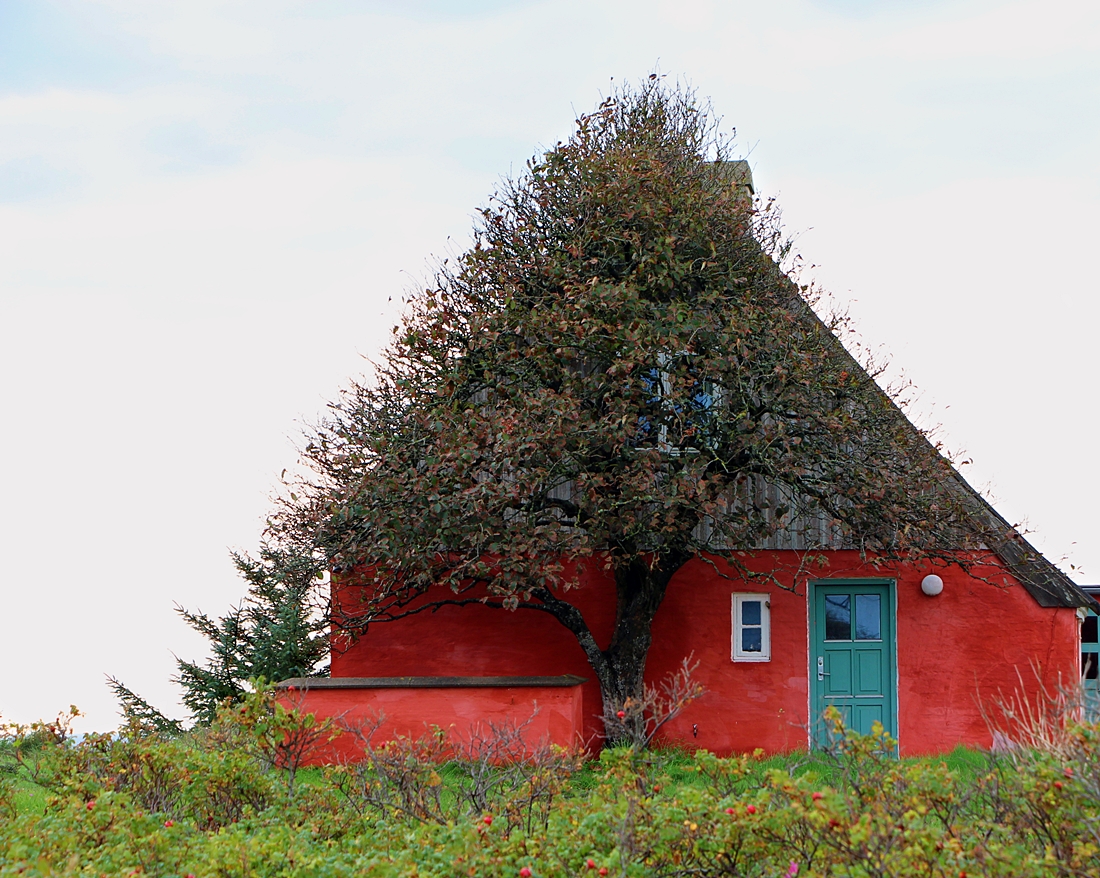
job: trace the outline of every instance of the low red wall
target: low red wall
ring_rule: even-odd
[[[567,748],[581,747],[584,715],[582,687],[579,680],[571,685],[463,686],[414,685],[384,686],[335,685],[345,681],[321,680],[323,687],[309,686],[307,681],[287,681],[295,686],[288,692],[284,683],[282,701],[298,710],[339,719],[339,724],[374,731],[371,741],[375,746],[399,736],[416,738],[430,733],[435,725],[447,731],[457,741],[467,740],[474,729],[489,733],[489,724],[521,726],[523,738],[530,748],[546,742]],[[311,754],[309,764],[354,761],[362,757],[362,743],[355,734],[343,733]]]
[[[647,663],[647,679],[657,683],[691,653],[699,663],[696,676],[709,691],[666,728],[666,740],[725,754],[758,748],[774,752],[806,747],[809,686],[807,583],[812,580],[863,577],[896,580],[897,622],[898,730],[902,754],[946,751],[961,743],[985,747],[992,743],[979,704],[1021,688],[1036,698],[1038,673],[1050,686],[1075,681],[1079,659],[1075,610],[1043,608],[1005,571],[993,563],[970,574],[958,567],[934,569],[944,580],[943,594],[932,598],[921,593],[920,581],[931,569],[919,564],[874,566],[854,552],[827,552],[828,566],[807,569],[796,552],[762,553],[749,561],[755,569],[769,572],[779,584],[744,580],[720,558],[690,561],[673,579],[653,625],[653,643]],[[513,612],[475,605],[445,608],[395,622],[374,625],[359,642],[334,644],[332,677],[398,675],[575,675],[586,677],[577,725],[585,742],[599,740],[601,703],[598,684],[575,637],[546,613],[522,610]],[[765,663],[731,662],[731,594],[736,591],[771,594],[772,660]],[[606,573],[589,571],[566,597],[580,609],[599,643],[608,644],[615,618],[614,585]],[[499,709],[499,694],[486,694],[481,702],[465,700],[431,715],[452,717],[441,724],[485,717]],[[346,701],[331,707],[346,710]]]

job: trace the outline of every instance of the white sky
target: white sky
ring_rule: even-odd
[[[280,470],[294,462],[297,436],[386,339],[397,301],[426,272],[429,256],[465,246],[476,207],[537,149],[567,136],[576,113],[593,108],[611,80],[637,80],[654,69],[689,80],[737,132],[763,194],[777,195],[815,277],[850,307],[867,344],[881,347],[923,392],[921,410],[950,446],[974,458],[966,473],[1012,521],[1026,520],[1038,545],[1080,581],[1100,581],[1100,475],[1090,453],[1100,422],[1095,393],[1096,253],[1100,224],[1100,5],[1093,2],[891,2],[884,0],[445,2],[183,2],[0,0],[0,565],[0,716],[29,722],[75,703],[86,711],[85,728],[111,728],[118,722],[107,672],[179,716],[173,656],[200,657],[205,644],[172,613],[173,602],[219,615],[243,594],[227,549],[255,550]]]

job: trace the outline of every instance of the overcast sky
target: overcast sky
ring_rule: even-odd
[[[476,208],[535,151],[567,136],[576,113],[593,108],[612,80],[638,80],[654,69],[692,83],[736,133],[762,194],[777,196],[813,275],[850,309],[865,340],[922,390],[919,416],[974,463],[963,471],[1013,521],[1026,520],[1036,544],[1081,582],[1100,582],[1100,474],[1095,463],[1097,282],[1094,262],[1100,230],[1100,4],[1093,2],[911,2],[876,0],[445,2],[184,2],[0,0],[0,489],[0,716],[26,722],[76,703],[86,712],[83,728],[112,728],[118,716],[103,676],[108,672],[178,716],[173,654],[199,658],[205,645],[173,613],[174,602],[219,615],[244,593],[227,552],[257,548],[272,493],[303,429],[384,344],[400,298],[427,273],[430,257],[465,247]]]

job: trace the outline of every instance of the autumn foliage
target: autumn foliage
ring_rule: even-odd
[[[488,875],[514,878],[583,875],[779,878],[960,876],[1078,878],[1100,872],[1100,839],[1095,816],[1100,805],[1100,736],[1095,725],[1066,724],[1056,749],[1015,748],[1010,754],[955,754],[951,759],[898,760],[886,735],[858,736],[836,727],[831,752],[766,761],[749,754],[725,758],[615,748],[585,766],[563,751],[517,744],[513,730],[492,730],[480,739],[430,729],[422,738],[388,740],[352,766],[335,766],[289,783],[294,770],[272,747],[272,729],[314,736],[317,720],[296,712],[280,712],[268,692],[221,711],[210,727],[169,738],[132,723],[115,734],[75,738],[57,734],[63,723],[0,729],[0,875],[325,876]],[[49,795],[33,808],[18,803],[32,775]],[[491,764],[502,746],[522,758],[510,764]]]
[[[304,456],[314,475],[284,501],[274,525],[353,581],[366,583],[360,604],[343,606],[336,622],[355,635],[418,607],[477,602],[504,610],[547,612],[575,634],[599,680],[606,704],[640,700],[652,621],[673,575],[696,554],[723,551],[737,568],[737,553],[813,519],[827,537],[807,548],[856,547],[881,558],[937,556],[974,542],[944,484],[953,478],[949,466],[837,339],[847,324],[817,316],[814,293],[780,268],[786,249],[773,205],[755,200],[718,124],[692,95],[655,79],[617,92],[579,120],[571,137],[530,162],[525,174],[503,184],[480,214],[471,248],[441,265],[432,283],[409,301],[407,314],[371,380],[350,386],[309,440]],[[616,580],[617,621],[610,643],[598,644],[569,595],[588,567],[606,568]],[[770,486],[779,503],[762,502],[753,486]],[[620,729],[611,736],[635,739],[638,730]]]

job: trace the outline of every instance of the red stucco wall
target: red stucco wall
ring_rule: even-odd
[[[738,579],[721,559],[692,561],[674,577],[654,623],[654,638],[646,676],[657,682],[691,652],[699,663],[696,675],[709,691],[666,728],[668,739],[722,753],[762,748],[773,752],[805,747],[809,688],[806,589],[810,579],[871,577],[897,580],[898,730],[902,754],[945,751],[960,743],[989,746],[990,740],[978,703],[1025,687],[1034,697],[1037,670],[1052,687],[1075,679],[1078,658],[1077,623],[1074,609],[1042,609],[1019,584],[995,565],[968,574],[960,568],[935,569],[945,582],[942,595],[927,598],[919,588],[928,568],[918,565],[871,566],[853,552],[831,552],[827,568],[801,569],[795,552],[774,552],[752,559],[754,568],[773,572],[783,587]],[[550,616],[534,611],[506,612],[475,605],[426,613],[396,622],[373,625],[363,639],[333,652],[332,676],[533,675],[576,674],[589,679],[583,687],[583,737],[592,744],[599,740],[599,688],[576,639]],[[771,594],[772,661],[757,663],[731,662],[731,594],[736,590]],[[614,620],[613,584],[604,573],[588,573],[581,588],[568,592],[602,645],[608,641]],[[488,696],[483,707],[464,705],[460,719],[496,708]]]
[[[477,725],[484,734],[490,734],[489,723],[503,727],[509,723],[522,724],[524,739],[532,746],[545,742],[572,749],[579,744],[584,715],[581,687],[537,687],[516,688],[313,688],[284,694],[281,699],[289,706],[322,716],[339,717],[342,725],[360,729],[363,735],[372,730],[371,743],[376,745],[399,736],[417,738],[429,733],[434,725],[447,730],[461,743]],[[362,756],[362,744],[355,734],[342,733],[310,754],[309,763],[353,761]]]

